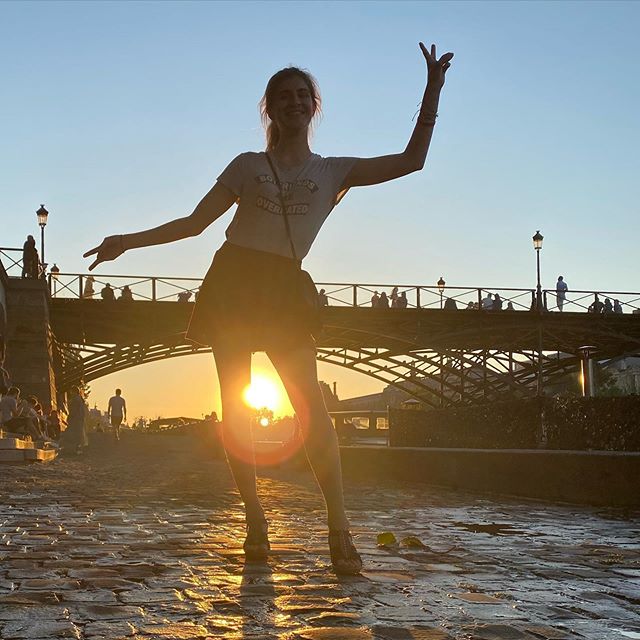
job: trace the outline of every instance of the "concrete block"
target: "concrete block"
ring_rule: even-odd
[[[6,437],[2,436],[0,439],[0,450],[21,449],[33,449],[34,445],[32,441],[26,441],[22,439],[18,438],[10,437]]]
[[[42,462],[44,463],[53,461],[57,456],[57,450],[51,449],[34,449],[30,450],[24,450],[24,458],[26,461],[37,462]]]
[[[24,462],[25,458],[25,450],[17,449],[5,449],[0,451],[0,462]]]

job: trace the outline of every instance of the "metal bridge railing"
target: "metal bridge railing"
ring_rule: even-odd
[[[22,266],[23,250],[20,248],[0,247],[0,260],[2,263],[8,276],[13,277],[20,277],[22,274]]]
[[[329,306],[340,307],[371,307],[374,301],[384,292],[389,307],[455,310],[511,311],[529,311],[535,308],[536,289],[526,288],[446,287],[442,289],[436,286],[408,285],[333,283],[318,282],[315,287],[326,294]],[[189,302],[195,300],[203,279],[197,278],[177,278],[173,277],[60,273],[56,278],[49,273],[50,294],[54,298],[79,298],[101,300],[101,291],[108,286],[116,299],[121,298],[126,287],[132,300]],[[617,292],[576,290],[567,292],[563,307],[564,312],[595,312],[601,313],[609,310],[604,307],[609,299],[612,314],[614,302],[618,302],[617,308],[623,313],[640,313],[640,292]],[[544,311],[559,311],[556,290],[543,290]]]

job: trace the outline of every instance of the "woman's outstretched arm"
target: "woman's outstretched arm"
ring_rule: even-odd
[[[100,245],[85,253],[84,258],[96,254],[96,258],[89,268],[90,271],[102,262],[115,259],[129,249],[149,246],[173,242],[184,238],[198,235],[232,206],[237,199],[236,195],[221,183],[217,182],[196,207],[191,215],[177,219],[157,227],[140,232],[106,237]]]
[[[390,155],[371,158],[362,158],[357,161],[348,175],[342,188],[346,189],[352,187],[376,184],[388,181],[422,169],[424,165],[432,136],[436,118],[440,94],[445,81],[445,75],[454,53],[446,53],[438,59],[436,55],[436,47],[432,43],[430,52],[421,41],[420,47],[427,63],[428,73],[428,81],[423,97],[419,114],[411,137],[404,152]]]

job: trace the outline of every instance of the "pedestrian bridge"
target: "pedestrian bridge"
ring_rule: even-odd
[[[582,347],[589,345],[600,360],[640,353],[640,293],[579,291],[570,292],[562,313],[556,308],[555,291],[541,291],[539,302],[534,289],[398,285],[397,292],[407,300],[404,308],[371,308],[371,299],[375,292],[391,294],[395,285],[382,284],[317,283],[318,289],[324,289],[329,305],[323,309],[324,329],[318,341],[318,360],[355,370],[384,382],[401,386],[427,405],[438,406],[461,402],[484,402],[507,397],[525,397],[552,386],[577,371]],[[209,352],[210,348],[189,343],[184,338],[200,279],[72,274],[60,274],[49,279],[51,325],[58,353],[59,384],[64,388],[82,381],[86,382],[133,366],[174,357]],[[620,301],[624,313],[588,313],[595,297]],[[489,293],[501,302],[492,309],[482,309]],[[115,292],[114,300],[102,300],[99,293],[107,287]],[[133,299],[118,300],[127,286]]]

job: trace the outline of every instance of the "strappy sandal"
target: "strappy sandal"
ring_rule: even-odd
[[[352,536],[348,530],[331,530],[329,533],[329,546],[333,568],[336,574],[341,575],[355,575],[359,574],[362,568],[362,560],[353,543]]]
[[[247,523],[246,530],[247,531],[245,540],[243,544],[243,548],[245,553],[245,558],[250,561],[258,561],[266,559],[270,548],[270,544],[268,538],[268,523],[265,521],[254,523]]]

